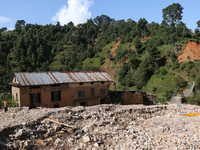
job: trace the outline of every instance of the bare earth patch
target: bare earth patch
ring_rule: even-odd
[[[197,43],[193,41],[189,41],[186,45],[182,52],[182,54],[178,56],[179,63],[190,61],[193,61],[197,59],[200,59],[200,45]]]

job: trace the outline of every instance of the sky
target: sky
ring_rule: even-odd
[[[162,16],[162,9],[173,3],[179,3],[183,8],[183,14],[182,22],[186,24],[187,28],[194,30],[197,26],[196,22],[200,19],[200,10],[199,12],[200,1],[198,0],[161,0],[145,0],[141,1],[137,0],[0,0],[0,28],[5,27],[9,30],[13,30],[18,19],[19,20],[23,20],[27,23],[43,25],[50,24],[56,24],[58,20],[61,25],[68,24],[71,20],[75,25],[87,22],[88,19],[92,19],[103,14],[108,16],[116,20],[120,20],[124,19],[125,21],[130,18],[135,21],[138,22],[140,18],[145,18],[149,23],[154,22],[161,23],[163,19]]]

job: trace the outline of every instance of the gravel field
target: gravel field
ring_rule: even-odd
[[[154,105],[150,106],[136,105],[122,105],[106,104],[104,105],[100,105],[88,107],[74,107],[52,108],[39,108],[30,110],[26,107],[18,108],[9,108],[9,112],[6,113],[1,110],[0,115],[1,122],[0,123],[0,146],[4,149],[43,149],[52,150],[56,149],[63,150],[73,149],[78,150],[99,150],[103,149],[107,150],[148,149],[172,150],[175,149],[192,149],[190,150],[200,149],[200,135],[199,131],[200,115],[194,116],[184,116],[181,114],[196,112],[200,112],[200,107],[193,105],[184,104],[180,105]]]

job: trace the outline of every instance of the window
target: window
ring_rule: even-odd
[[[79,85],[83,85],[82,81],[80,84],[79,82]]]
[[[18,93],[16,93],[16,99],[18,102]]]
[[[94,96],[94,88],[91,88],[91,96]]]
[[[57,101],[61,101],[61,91],[53,91],[55,92],[51,92],[51,101],[53,102]]]
[[[30,94],[30,103],[33,104],[41,103],[41,93],[32,93],[34,94]]]
[[[94,84],[94,82],[91,82],[91,84]]]
[[[106,89],[100,89],[100,95],[106,94]]]
[[[85,90],[81,90],[83,91],[78,91],[78,97],[85,97]]]
[[[101,82],[101,84],[104,84],[104,82]]]

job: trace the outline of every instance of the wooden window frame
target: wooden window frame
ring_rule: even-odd
[[[61,91],[52,91],[51,94],[51,101],[54,102],[61,101]],[[58,96],[54,95],[57,94],[58,94]]]
[[[95,96],[95,88],[91,88],[90,90],[91,92],[91,96]]]
[[[78,98],[80,98],[85,97],[86,93],[85,95],[85,90],[80,90],[82,91],[78,91]]]
[[[102,89],[100,89],[100,95],[105,95],[106,93],[106,88]]]
[[[33,104],[40,104],[41,102],[41,93],[35,93],[31,93],[29,94],[30,96],[30,100],[34,101],[33,102]],[[36,97],[36,94],[37,94],[37,102],[36,99],[34,98],[34,94]]]

